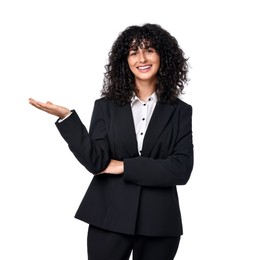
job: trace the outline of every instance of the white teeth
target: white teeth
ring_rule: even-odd
[[[139,70],[144,70],[150,68],[152,66],[141,66],[143,67],[138,67]]]

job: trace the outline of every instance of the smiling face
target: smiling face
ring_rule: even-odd
[[[127,59],[129,67],[132,73],[134,74],[136,82],[137,84],[137,81],[148,81],[153,82],[157,77],[157,73],[160,67],[160,57],[156,50],[145,43],[142,43],[138,46],[132,46],[130,50],[129,51],[128,57]]]

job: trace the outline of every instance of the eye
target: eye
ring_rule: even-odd
[[[150,48],[149,47],[146,51],[146,53],[154,53],[156,51],[154,49]]]
[[[137,51],[133,51],[133,50],[129,52],[129,56],[135,56],[137,53]]]

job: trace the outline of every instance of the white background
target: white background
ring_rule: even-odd
[[[257,202],[257,149],[258,145],[257,132],[257,63],[258,53],[257,26],[258,22],[255,1],[220,0],[140,1],[133,0],[129,1],[113,0],[106,1],[52,0],[2,0],[0,6],[0,85],[1,89],[0,160],[0,259],[9,260],[20,259],[33,260],[60,259],[87,260],[86,246],[87,224],[73,218],[92,176],[76,161],[54,125],[56,118],[35,109],[28,104],[29,97],[44,101],[49,101],[75,109],[88,128],[94,100],[99,97],[108,53],[119,32],[131,25],[149,22],[159,24],[177,38],[191,65],[190,76],[191,80],[185,90],[184,100],[193,106],[193,128],[195,151],[195,164],[191,179],[187,185],[179,188],[179,192],[184,226],[184,233],[176,259],[220,260],[237,259],[258,260],[257,243],[258,223]]]

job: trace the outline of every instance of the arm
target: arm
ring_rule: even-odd
[[[192,114],[192,110],[191,106],[187,106],[187,108],[184,107],[181,112],[179,119],[179,124],[177,136],[175,144],[173,148],[172,154],[165,159],[156,159],[143,157],[131,158],[124,160],[124,180],[132,183],[144,186],[157,187],[163,187],[186,184],[190,177],[191,172],[193,167],[193,155],[192,132],[191,124]]]
[[[74,110],[73,113],[68,109],[62,106],[56,105],[48,101],[49,102],[44,103],[30,98],[29,101],[30,104],[38,109],[53,115],[54,115],[60,118],[56,121],[56,125],[62,136],[68,144],[70,149],[81,164],[85,166],[89,171],[95,174],[101,171],[106,168],[110,160],[109,155],[109,146],[107,138],[105,125],[102,112],[100,107],[95,105],[92,117],[90,135]],[[66,118],[65,120],[59,120]]]
[[[89,171],[94,174],[96,174],[102,171],[107,167],[110,161],[109,146],[103,112],[101,107],[99,103],[95,102],[95,104],[91,120],[89,133],[86,128],[83,124],[75,111],[65,120],[60,123],[56,122],[56,125],[60,133],[69,146],[69,148],[80,163]]]

